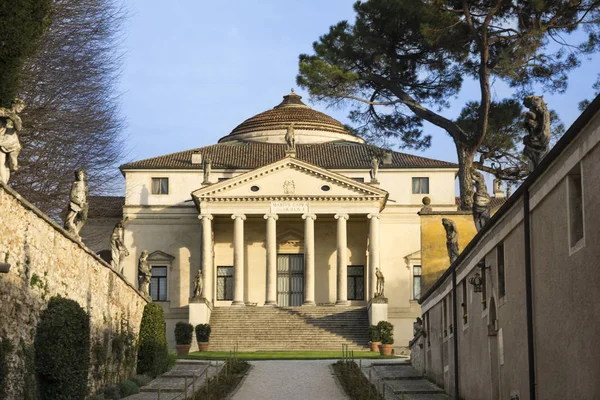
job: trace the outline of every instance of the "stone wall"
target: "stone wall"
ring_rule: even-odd
[[[10,188],[0,183],[0,223],[2,230],[0,237],[0,262],[6,262],[12,265],[9,273],[0,275],[0,338],[10,340],[14,349],[10,359],[10,372],[8,382],[8,399],[31,399],[31,378],[34,368],[31,356],[38,317],[51,297],[58,295],[75,300],[89,313],[92,336],[91,340],[90,391],[104,384],[117,381],[135,372],[135,353],[128,353],[126,360],[115,354],[111,345],[114,338],[126,332],[132,332],[137,339],[144,306],[147,302],[134,287],[91,251],[72,237],[53,221]]]

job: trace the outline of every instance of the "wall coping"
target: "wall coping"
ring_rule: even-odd
[[[59,225],[52,219],[28,201],[16,191],[0,180],[0,188],[5,192],[17,200],[22,206],[35,214],[49,224],[57,232],[77,245],[82,250],[93,258],[103,266],[118,276],[121,280],[138,294],[144,301],[149,302],[147,298],[132,284],[121,274],[113,269],[110,265],[90,249]]]

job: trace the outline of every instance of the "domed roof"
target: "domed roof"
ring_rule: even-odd
[[[342,123],[335,119],[321,112],[314,110],[302,102],[302,97],[294,92],[293,88],[290,94],[283,96],[283,101],[272,109],[256,115],[246,120],[233,129],[231,133],[219,141],[225,141],[248,138],[248,139],[261,141],[262,133],[271,137],[275,132],[269,133],[267,131],[277,131],[284,132],[292,122],[295,132],[307,131],[313,131],[333,133],[334,135],[341,134],[347,138],[349,137],[359,139],[345,129]]]

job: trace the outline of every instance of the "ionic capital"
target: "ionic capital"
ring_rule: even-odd
[[[198,219],[202,220],[206,219],[209,220],[213,220],[213,216],[210,214],[199,214],[198,217]]]
[[[373,218],[379,219],[381,218],[381,214],[379,213],[371,213],[366,216],[370,219],[374,219]]]
[[[335,219],[342,219],[347,220],[349,219],[349,215],[348,214],[340,213],[339,214],[335,214]]]
[[[302,215],[302,218],[306,220],[307,219],[312,219],[313,221],[316,220],[317,217],[316,214],[312,213],[307,213]]]
[[[279,219],[278,215],[273,213],[269,213],[264,215],[264,219],[269,220],[267,219],[272,219],[276,221]]]
[[[237,219],[246,220],[246,216],[243,214],[234,214],[230,217],[235,220]]]

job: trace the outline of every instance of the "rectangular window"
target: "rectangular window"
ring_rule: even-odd
[[[443,300],[442,298],[442,321],[443,333],[443,337],[445,337],[448,335],[447,324],[447,301],[445,297]]]
[[[364,182],[364,178],[356,177],[350,179],[352,179],[352,180],[363,183]]]
[[[152,178],[152,194],[168,194],[169,189],[168,178]]]
[[[156,266],[151,268],[150,294],[152,301],[167,301],[167,266]]]
[[[580,168],[579,164],[567,175],[568,189],[568,199],[569,221],[570,248],[576,246],[581,239],[583,239],[584,234],[583,217],[583,197],[582,180]]]
[[[499,243],[496,248],[497,254],[497,258],[498,280],[498,297],[501,298],[505,296],[505,273],[504,256],[505,256],[503,243]]]
[[[414,265],[413,268],[413,298],[414,300],[418,300],[420,298],[421,294],[421,286],[422,280],[421,269],[421,265]]]
[[[466,324],[468,323],[468,306],[467,289],[467,285],[466,278],[462,283],[462,298],[463,318],[463,323]]]
[[[217,300],[233,300],[233,266],[217,266]]]
[[[364,266],[348,266],[348,269],[347,273],[348,277],[347,282],[347,290],[348,300],[364,300]]]
[[[412,180],[412,193],[415,194],[429,194],[429,178],[425,177],[413,177]]]

